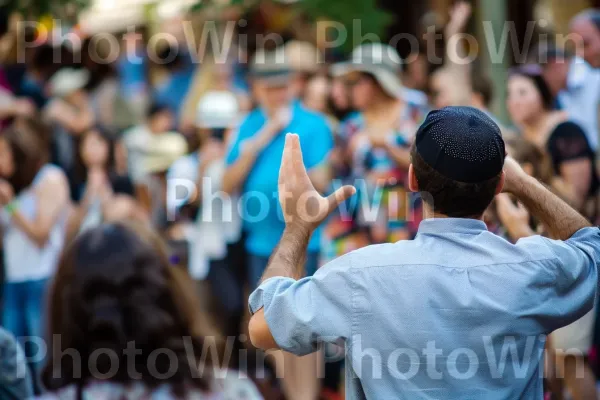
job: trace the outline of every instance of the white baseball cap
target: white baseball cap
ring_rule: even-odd
[[[49,87],[51,95],[58,97],[65,97],[72,93],[85,87],[89,81],[90,75],[88,71],[84,69],[63,68],[53,74],[49,81]]]
[[[196,118],[195,122],[197,127],[204,128],[228,128],[238,126],[240,112],[237,98],[232,92],[224,91],[210,91],[203,96],[198,103],[196,111]]]

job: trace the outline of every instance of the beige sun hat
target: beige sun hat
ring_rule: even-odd
[[[400,75],[402,71],[402,60],[395,49],[388,45],[381,43],[368,43],[357,47],[352,51],[350,61],[334,64],[331,69],[331,73],[335,76],[341,76],[356,71],[372,74],[386,93],[393,97],[399,98],[403,98],[403,87]]]
[[[284,48],[284,52],[286,61],[292,71],[297,72],[316,73],[319,69],[319,63],[321,60],[321,56],[316,46],[309,42],[294,40],[287,42]]]
[[[188,147],[187,142],[183,136],[176,132],[167,132],[160,134],[154,134],[150,136],[143,157],[143,162],[144,171],[149,174],[159,173],[167,171],[174,162],[187,153]]]

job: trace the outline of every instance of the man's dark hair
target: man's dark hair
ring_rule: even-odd
[[[423,200],[437,213],[454,218],[479,218],[491,203],[496,194],[496,189],[501,178],[501,174],[482,182],[476,183],[466,183],[453,180],[443,175],[426,163],[416,150],[416,146],[412,146],[411,159],[414,171]]]
[[[158,102],[153,102],[149,107],[146,114],[146,119],[150,119],[157,115],[167,111],[170,111],[170,108],[166,105],[162,103]]]
[[[159,49],[156,54],[158,59],[163,67],[170,71],[173,71],[178,69],[184,65],[184,60],[180,53],[178,48],[170,44],[166,44]]]
[[[577,20],[582,19],[587,20],[593,23],[599,32],[600,30],[600,9],[598,8],[594,8],[586,10],[585,10],[579,14],[574,17],[573,20]]]
[[[493,89],[493,85],[491,80],[489,76],[480,71],[473,71],[470,76],[471,80],[471,85],[473,93],[481,95],[485,106],[488,108],[490,107],[494,96]]]
[[[532,51],[528,52],[528,56],[526,57],[525,64],[534,65],[532,64],[539,65],[542,70],[546,68],[548,64],[556,62],[557,63],[568,63],[575,57],[575,53],[572,51],[563,47],[559,46],[555,43],[549,42],[541,42],[532,48]]]
[[[590,12],[590,19],[594,24],[599,32],[600,30],[600,9],[596,9]]]

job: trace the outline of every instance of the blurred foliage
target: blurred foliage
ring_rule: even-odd
[[[375,0],[302,0],[297,3],[311,19],[317,20],[322,19],[335,21],[339,22],[346,27],[350,39],[353,33],[356,35],[369,33],[373,33],[381,37],[384,35],[386,29],[393,20],[391,15],[378,7]],[[360,32],[355,31],[354,21],[360,19]],[[352,43],[352,40],[347,41]]]
[[[296,14],[302,16],[311,21],[335,21],[340,23],[345,27],[349,39],[344,41],[345,51],[351,51],[354,45],[353,35],[365,35],[372,32],[382,38],[386,30],[393,21],[393,16],[378,7],[375,0],[300,0],[296,1],[274,0],[201,0],[191,10],[200,10],[210,7],[228,7],[235,6],[240,7],[247,12],[259,6],[261,2],[269,1],[294,8]]]
[[[59,17],[71,16],[75,12],[87,6],[90,2],[90,0],[4,0],[1,4],[4,9],[10,12],[14,11],[18,12],[27,17],[37,17],[50,14],[54,16],[61,16]]]
[[[238,7],[245,12],[251,11],[266,1],[271,1],[277,4],[294,8],[295,14],[312,21],[328,20],[339,22],[346,28],[349,40],[344,41],[348,46],[347,50],[351,50],[353,43],[353,35],[364,35],[368,33],[373,33],[380,36],[384,35],[386,29],[392,21],[393,17],[378,7],[375,0],[300,0],[296,1],[290,0],[201,0],[192,7],[190,11],[200,11],[209,8],[218,13],[219,9]],[[44,15],[51,15],[62,18],[75,18],[76,12],[90,4],[91,0],[5,0],[1,3],[5,11],[17,11],[27,18],[37,18]],[[360,19],[360,25],[354,22]]]

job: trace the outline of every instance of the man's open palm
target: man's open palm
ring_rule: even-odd
[[[354,194],[357,190],[352,186],[345,186],[339,189],[328,197],[323,197],[314,187],[305,168],[298,134],[287,133],[279,175],[279,198],[286,225],[294,225],[312,231],[332,212],[343,202]]]

